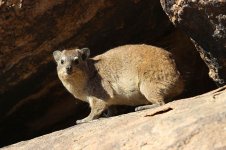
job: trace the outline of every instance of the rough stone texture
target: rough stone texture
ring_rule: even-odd
[[[43,0],[0,0],[0,145],[8,144],[23,139],[29,138],[69,126],[75,123],[76,120],[86,116],[89,110],[87,106],[76,101],[64,88],[57,77],[55,66],[52,56],[52,52],[57,49],[80,47],[90,47],[92,55],[96,55],[116,46],[131,43],[145,43],[160,46],[169,50],[174,53],[180,69],[184,77],[186,84],[185,96],[189,96],[199,94],[205,92],[214,87],[207,74],[208,70],[200,58],[189,38],[182,32],[174,28],[162,9],[159,0],[72,0],[51,0],[47,1]]]
[[[164,150],[185,149],[189,150],[193,149],[206,150],[221,150],[226,149],[226,86],[203,95],[186,99],[175,101],[154,109],[133,113],[123,115],[111,118],[101,119],[91,122],[79,125],[36,138],[28,141],[24,141],[1,149],[2,150],[22,150],[33,149],[31,150],[50,149],[58,150],[65,149],[104,149],[102,150],[111,149],[147,149]]]
[[[198,0],[200,1],[194,0],[161,0],[161,3],[165,12],[166,12],[172,22],[183,30],[193,39],[196,46],[202,58],[208,66],[209,70],[209,76],[220,86],[226,84],[226,0]]]

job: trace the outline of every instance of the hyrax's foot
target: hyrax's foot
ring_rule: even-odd
[[[135,108],[135,111],[139,111],[143,110],[150,109],[157,107],[161,106],[159,105],[161,104],[151,104],[153,105],[149,105],[139,106]]]
[[[88,116],[85,118],[81,120],[77,120],[76,123],[79,124],[92,121],[92,120],[96,119],[100,118],[99,117],[102,113],[107,107],[105,102],[101,100],[92,98],[91,97],[89,101],[90,103],[91,111],[89,115],[90,116]]]
[[[85,119],[78,120],[77,119],[76,124],[80,124],[92,121],[92,119],[88,119],[84,118]]]
[[[77,120],[76,123],[77,124],[85,123],[84,122],[84,120],[82,118],[81,120]]]

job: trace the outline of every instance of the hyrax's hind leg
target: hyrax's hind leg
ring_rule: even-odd
[[[135,111],[139,111],[143,110],[150,109],[160,106],[159,104],[153,104],[151,105],[147,105],[139,106],[135,108]]]
[[[135,108],[135,111],[138,111],[148,109],[154,108],[162,105],[165,104],[164,99],[164,93],[162,93],[161,86],[157,84],[148,82],[146,84],[145,82],[140,85],[140,91],[151,104],[152,105],[149,105],[139,106]]]
[[[78,124],[88,122],[95,119],[99,118],[99,117],[106,108],[107,110],[107,106],[105,101],[98,99],[94,98],[90,98],[89,100],[90,108],[91,106],[91,111],[89,115],[85,118],[81,120],[77,120],[76,123]]]

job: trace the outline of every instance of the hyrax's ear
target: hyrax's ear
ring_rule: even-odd
[[[89,58],[90,54],[90,49],[88,48],[83,48],[79,50],[79,51],[81,55],[80,55],[82,60],[84,61]]]
[[[58,62],[61,57],[61,51],[57,50],[53,52],[53,56],[56,62]]]

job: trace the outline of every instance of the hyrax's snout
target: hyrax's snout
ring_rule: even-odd
[[[66,66],[66,72],[67,74],[71,74],[72,72],[72,67],[73,66],[70,65]]]

